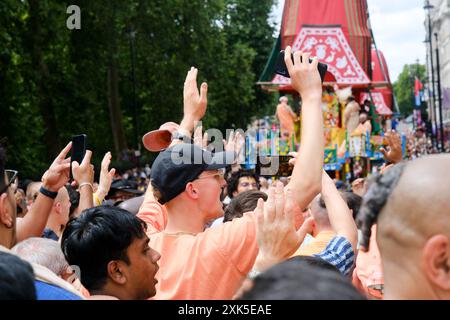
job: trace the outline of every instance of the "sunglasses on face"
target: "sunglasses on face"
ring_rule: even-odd
[[[8,182],[7,182],[6,186],[5,186],[0,190],[0,194],[3,194],[12,184],[14,189],[15,190],[12,190],[14,194],[17,189],[16,179],[18,174],[18,171],[12,170],[5,170],[5,174]]]
[[[225,169],[219,169],[218,171],[211,174],[207,174],[201,177],[197,178],[198,179],[208,178],[211,177],[215,177],[217,176],[221,178],[224,178],[225,174]]]

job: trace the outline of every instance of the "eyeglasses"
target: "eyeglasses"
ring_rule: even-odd
[[[219,169],[218,172],[216,172],[213,174],[206,175],[201,177],[199,177],[196,179],[201,179],[206,178],[218,176],[221,178],[224,178],[225,174],[225,169]]]
[[[5,172],[7,179],[8,182],[6,186],[5,186],[1,189],[0,194],[4,193],[15,181],[17,177],[18,173],[18,171],[12,170],[5,170]],[[13,192],[14,194],[16,190],[13,190]],[[17,189],[17,186],[14,188]]]

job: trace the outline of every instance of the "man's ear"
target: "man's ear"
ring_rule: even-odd
[[[8,193],[6,192],[0,195],[0,222],[8,228],[11,228],[13,225],[13,212],[11,211],[11,207],[8,200]]]
[[[197,199],[199,198],[199,194],[198,190],[193,183],[188,183],[186,186],[185,190],[188,196],[193,199]]]
[[[427,241],[422,251],[422,264],[427,278],[437,287],[442,290],[450,291],[450,238],[445,235],[442,234],[434,236]]]
[[[55,202],[54,204],[55,210],[59,215],[61,212],[61,202]]]
[[[127,279],[124,268],[124,264],[120,261],[116,260],[112,261],[110,261],[107,266],[107,270],[108,276],[113,282],[120,285],[124,285],[127,281]]]

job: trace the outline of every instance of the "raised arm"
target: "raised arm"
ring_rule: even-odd
[[[354,252],[356,252],[357,238],[357,227],[352,216],[351,212],[343,198],[341,196],[335,185],[335,184],[325,171],[323,171],[322,178],[322,197],[325,203],[331,225],[338,236],[345,237],[351,244]]]
[[[191,137],[196,123],[202,119],[206,112],[207,104],[207,90],[208,88],[206,82],[202,83],[199,92],[197,84],[197,79],[198,69],[192,67],[186,77],[183,94],[184,100],[183,117],[178,132],[187,137]],[[171,146],[181,142],[178,138],[172,141]]]
[[[91,162],[92,151],[88,150],[87,151],[80,165],[75,160],[72,164],[72,171],[74,179],[79,185],[80,198],[79,205],[79,212],[93,207],[93,187],[94,171],[93,166]]]
[[[54,203],[54,199],[47,196],[40,192],[39,193],[36,200],[25,217],[17,221],[17,243],[31,237],[40,237],[42,234],[47,222],[49,214]],[[59,189],[63,187],[69,181],[70,163],[70,158],[65,159],[71,148],[72,143],[69,143],[60,153],[42,177],[42,187],[48,191],[57,193]]]
[[[292,190],[298,204],[301,208],[305,208],[320,191],[324,152],[324,143],[323,118],[321,109],[322,93],[322,86],[320,76],[317,68],[318,60],[314,58],[312,63],[309,63],[309,53],[294,52],[294,64],[291,59],[291,48],[287,47],[285,53],[285,60],[291,79],[293,88],[301,94],[302,102],[302,114],[301,145],[299,149],[299,155],[294,167],[292,177],[290,182],[287,187]]]
[[[94,205],[101,205],[104,199],[108,193],[110,189],[115,173],[115,167],[109,170],[109,166],[111,162],[112,156],[110,152],[107,152],[104,157],[101,163],[101,168],[99,182],[99,187],[96,193],[94,193]]]

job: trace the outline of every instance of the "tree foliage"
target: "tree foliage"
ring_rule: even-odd
[[[424,65],[418,64],[411,64],[409,65],[405,65],[397,80],[394,84],[394,90],[401,113],[405,116],[412,114],[415,106],[414,89],[414,82],[416,76],[425,86],[426,80],[426,69]]]
[[[140,139],[146,132],[157,128],[166,121],[180,121],[182,114],[182,90],[185,75],[191,65],[199,68],[199,81],[207,81],[209,86],[208,112],[204,120],[206,126],[222,129],[245,126],[252,116],[265,114],[273,105],[273,97],[261,91],[256,84],[274,42],[274,30],[268,19],[275,0],[128,0],[74,0],[69,3],[57,0],[2,0],[0,4],[0,136],[8,148],[9,165],[20,170],[22,176],[37,178],[62,146],[75,134],[87,133],[89,147],[94,151],[94,164],[98,165],[104,153],[111,149],[116,159],[123,148],[137,148],[135,129]],[[70,30],[66,28],[67,7],[73,4],[81,8],[81,30]],[[132,57],[130,42],[131,31],[135,32],[136,107],[135,111],[131,69]],[[143,151],[145,156],[150,157],[150,153]]]

